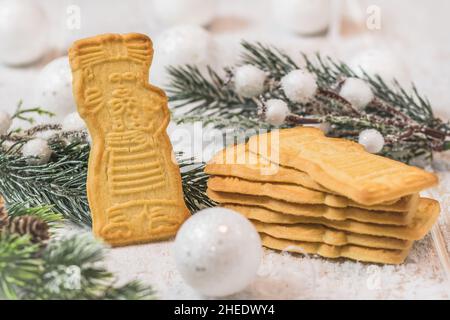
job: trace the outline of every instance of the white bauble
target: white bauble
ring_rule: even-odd
[[[321,122],[323,123],[315,124],[306,124],[303,126],[307,127],[311,127],[316,128],[320,130],[325,134],[328,134],[332,128],[332,125],[328,122]]]
[[[202,25],[200,26],[206,25],[211,22],[214,17],[216,11],[217,3],[216,1],[206,0],[153,0],[153,4],[152,8],[158,20],[167,25],[185,24]]]
[[[219,297],[234,294],[246,288],[255,277],[262,257],[262,250],[260,238],[254,227],[246,218],[232,210],[218,207],[201,210],[184,223],[178,232],[174,245],[174,255],[177,268],[186,282],[197,291],[206,296]]]
[[[31,63],[42,57],[48,48],[49,40],[49,22],[43,10],[36,1],[2,0],[0,4],[0,62],[9,65],[23,65]]]
[[[236,92],[243,97],[247,98],[251,98],[259,95],[263,93],[265,84],[266,76],[265,72],[252,65],[248,64],[249,65],[245,65],[237,67],[234,74],[234,83]]]
[[[0,135],[4,135],[7,134],[8,131],[11,126],[12,122],[12,120],[10,114],[6,112],[2,111],[0,111]]]
[[[330,23],[330,0],[272,0],[271,11],[273,14],[276,23],[286,30],[305,35],[317,34],[325,31],[328,27]]]
[[[265,121],[272,125],[278,126],[283,124],[286,118],[290,112],[289,108],[286,102],[282,100],[278,99],[270,99],[266,101],[265,106],[266,110],[265,115]]]
[[[48,145],[47,141],[39,138],[35,138],[25,143],[22,149],[22,155],[25,157],[31,157],[27,159],[28,163],[33,165],[46,164],[50,158],[52,152]]]
[[[215,46],[213,38],[210,33],[201,27],[190,25],[180,25],[169,29],[163,32],[155,39],[154,46],[154,60],[150,73],[151,81],[156,84],[165,84],[166,78],[166,66],[177,66],[189,64],[198,66],[201,69],[207,66],[214,64],[215,50]]]
[[[360,132],[358,142],[365,147],[366,151],[372,153],[378,153],[383,149],[385,141],[383,136],[378,130],[374,129],[367,129]]]
[[[362,110],[374,99],[374,95],[369,85],[366,81],[356,78],[347,78],[344,82],[341,88],[339,93],[341,97],[342,97],[352,104],[352,106],[359,110]]]
[[[327,122],[323,122],[317,125],[318,130],[319,128],[324,134],[328,134],[332,128],[331,124]]]
[[[363,76],[362,69],[370,76],[378,75],[389,84],[393,79],[396,79],[402,83],[408,81],[408,77],[403,62],[399,59],[389,50],[377,49],[368,49],[370,50],[365,50],[358,53],[351,59],[349,65],[358,75]]]
[[[67,55],[54,60],[45,66],[41,71],[36,81],[36,85],[34,95],[34,103],[46,110],[54,113],[55,117],[44,120],[48,122],[59,122],[63,120],[66,115],[76,110],[76,106],[72,91],[72,75]]]
[[[317,88],[316,79],[311,73],[300,70],[294,70],[285,75],[281,80],[281,86],[286,96],[290,101],[298,103],[304,103],[309,101],[313,97],[316,92]]]
[[[77,112],[72,112],[65,117],[62,122],[62,130],[67,131],[79,131],[86,130],[86,125],[84,121]]]

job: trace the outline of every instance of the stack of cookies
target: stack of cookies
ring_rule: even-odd
[[[436,176],[421,169],[366,152],[361,145],[347,140],[325,137],[321,131],[315,128],[297,127],[254,136],[246,144],[234,145],[219,152],[206,166],[205,172],[211,175],[208,184],[208,196],[225,207],[235,210],[251,220],[260,234],[264,246],[272,249],[314,254],[330,258],[342,257],[361,261],[392,264],[402,263],[408,255],[414,241],[423,238],[429,231],[439,215],[440,207],[437,201],[419,196],[419,191],[437,184]]]

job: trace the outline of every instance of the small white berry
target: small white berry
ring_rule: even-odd
[[[74,113],[70,113],[63,119],[62,124],[62,130],[67,131],[78,131],[85,130],[86,126],[84,121],[77,112],[72,112]]]
[[[332,128],[330,123],[328,122],[321,122],[323,123],[315,124],[306,124],[303,126],[307,127],[311,127],[319,129],[325,134],[328,134]]]
[[[7,134],[8,131],[11,126],[12,122],[12,120],[10,114],[6,112],[2,111],[0,111],[0,134],[3,135]]]
[[[374,95],[369,85],[366,81],[356,78],[349,78],[345,80],[345,81],[340,90],[340,95],[354,106],[356,109],[361,110],[365,108],[374,98]]]
[[[320,123],[317,127],[325,134],[328,134],[332,128],[330,123],[326,122],[324,122]]]
[[[360,132],[358,142],[365,147],[366,151],[370,153],[378,153],[383,149],[385,141],[383,136],[378,130],[374,129],[367,129]]]
[[[252,65],[244,65],[237,68],[235,72],[234,77],[235,89],[237,93],[243,97],[247,98],[251,98],[260,95],[262,92],[263,94],[266,77],[265,72]]]
[[[298,103],[304,103],[309,101],[314,95],[317,89],[316,79],[311,73],[303,71],[298,69],[290,72],[281,79],[281,86],[286,96],[290,101]]]
[[[27,162],[32,165],[37,165],[47,163],[49,160],[52,152],[48,145],[47,141],[43,139],[37,138],[29,141],[25,143],[22,149],[22,154],[24,157],[28,157]]]
[[[286,102],[282,100],[278,99],[271,99],[266,101],[265,106],[266,108],[265,119],[269,124],[274,125],[282,125],[284,122],[290,111]]]

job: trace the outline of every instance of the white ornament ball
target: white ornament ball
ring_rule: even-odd
[[[72,91],[72,75],[67,55],[54,60],[45,66],[41,71],[36,82],[36,86],[34,94],[35,104],[46,110],[55,113],[54,117],[45,119],[46,122],[61,122],[66,115],[76,110],[76,105]]]
[[[25,157],[31,157],[27,159],[29,164],[38,165],[47,163],[49,160],[52,152],[48,145],[47,141],[39,138],[35,138],[25,143],[22,149],[22,155]]]
[[[12,120],[10,114],[6,112],[2,111],[0,111],[0,134],[3,135],[7,134],[8,131],[11,126],[12,122]]]
[[[339,93],[341,97],[342,97],[352,104],[352,106],[359,110],[362,110],[374,99],[374,95],[369,85],[366,81],[356,78],[347,78],[344,82],[341,88]]]
[[[370,76],[378,75],[389,84],[393,79],[396,79],[402,83],[408,82],[408,78],[405,66],[402,61],[395,56],[391,51],[380,49],[368,49],[370,50],[365,50],[358,53],[351,59],[349,65],[358,75],[363,76],[361,69],[365,71]]]
[[[211,22],[214,17],[216,11],[217,3],[216,1],[206,0],[173,0],[169,1],[165,0],[153,0],[153,6],[152,8],[158,20],[167,25],[185,24],[202,25],[200,26],[206,25]]]
[[[330,0],[272,0],[271,11],[272,12],[276,23],[283,28],[289,31],[305,35],[310,35],[322,33],[327,29],[330,23]]]
[[[155,39],[154,46],[154,60],[150,74],[151,81],[156,84],[165,84],[166,78],[166,66],[177,66],[189,64],[198,66],[200,69],[204,69],[207,65],[214,65],[215,49],[215,44],[213,38],[210,33],[201,27],[190,25],[181,25],[168,29],[163,32]]]
[[[86,125],[84,121],[77,112],[72,112],[65,117],[62,122],[62,130],[67,131],[79,131],[86,130]]]
[[[2,0],[0,4],[0,62],[9,65],[19,66],[31,63],[42,57],[48,48],[49,30],[49,22],[43,10],[36,1],[32,1]]]
[[[186,282],[197,291],[206,296],[217,297],[227,296],[238,292],[246,288],[255,277],[260,264],[262,253],[261,240],[253,225],[246,218],[232,210],[217,207],[202,210],[195,214],[184,223],[178,232],[174,245],[174,255],[177,268]]]
[[[304,103],[309,101],[313,97],[316,92],[317,88],[316,79],[311,73],[300,70],[294,70],[285,75],[281,80],[281,86],[286,96],[290,101],[298,103]]]
[[[248,64],[249,65],[245,65],[237,67],[235,71],[234,78],[235,89],[237,93],[243,97],[247,98],[251,98],[260,95],[264,90],[266,78],[266,73],[263,71],[252,65]]]
[[[322,122],[324,123],[320,123],[317,127],[318,128],[325,134],[328,134],[332,128],[331,124],[327,122]]]
[[[374,129],[367,129],[360,132],[358,142],[365,147],[366,151],[372,153],[378,153],[383,149],[385,141],[383,136],[378,130]]]
[[[303,126],[316,128],[322,131],[325,135],[329,133],[332,128],[332,125],[328,122],[321,122],[323,123],[315,124],[306,124]]]
[[[282,100],[278,99],[270,99],[266,101],[265,106],[266,108],[265,119],[269,124],[277,126],[283,124],[286,118],[290,112],[289,108],[286,102]]]

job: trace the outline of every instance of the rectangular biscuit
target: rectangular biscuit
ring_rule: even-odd
[[[218,152],[208,163],[205,167],[204,172],[212,176],[216,176],[235,177],[250,181],[276,183],[282,183],[295,185],[299,185],[306,188],[327,193],[336,194],[334,191],[329,190],[312,180],[309,175],[302,171],[286,167],[272,162],[254,153],[249,152],[246,144],[236,144],[228,147]],[[383,204],[393,204],[401,199],[394,199],[394,200],[383,202]]]
[[[362,204],[370,206],[388,201],[419,192],[424,189],[436,185],[438,180],[435,175],[415,167],[409,166],[400,162],[366,152],[363,146],[357,143],[343,139],[325,137],[321,130],[313,128],[295,127],[296,128],[275,130],[269,133],[254,136],[249,139],[248,146],[249,151],[257,154],[276,163],[305,172],[316,182],[328,189]]]
[[[250,206],[259,206],[274,211],[285,213],[289,215],[322,218],[329,220],[335,220],[339,221],[352,220],[362,222],[386,225],[407,225],[411,222],[416,210],[418,202],[417,196],[416,204],[408,213],[402,214],[380,211],[370,211],[363,209],[350,207],[348,208],[335,208],[322,205],[297,204],[262,196],[244,195],[233,193],[218,192],[208,189],[206,194],[213,200],[222,204],[234,204]]]
[[[244,215],[249,219],[256,220],[266,223],[285,224],[320,224],[327,227],[339,230],[369,235],[387,237],[405,240],[420,240],[427,234],[435,222],[440,212],[440,207],[438,202],[434,200],[426,198],[421,198],[417,212],[410,224],[406,226],[378,225],[379,224],[363,223],[351,220],[341,221],[334,221],[323,218],[299,216],[289,215],[259,207],[255,207],[239,205],[227,204],[222,206],[236,211]]]
[[[297,224],[293,225],[271,224],[263,223],[253,219],[252,222],[259,233],[264,233],[273,237],[280,239],[308,242],[314,242],[323,243],[334,246],[356,245],[365,247],[387,249],[393,249],[400,250],[407,249],[412,246],[412,241],[403,240],[392,238],[366,235],[345,231],[336,230],[325,226],[313,224]]]
[[[293,203],[306,204],[321,204],[333,207],[339,208],[356,207],[369,210],[396,212],[408,212],[414,204],[415,199],[418,195],[409,195],[392,204],[378,204],[371,206],[363,205],[344,197],[315,190],[308,189],[299,185],[295,185],[283,183],[275,183],[251,181],[234,177],[214,176],[208,180],[208,188],[215,191],[222,192],[232,192],[240,194],[264,196]]]
[[[409,253],[411,248],[400,250],[378,249],[352,245],[338,246],[332,246],[322,243],[305,242],[281,239],[278,239],[265,234],[260,234],[263,246],[272,249],[280,251],[285,251],[304,254],[316,254],[326,258],[346,258],[358,261],[387,264],[399,264],[403,263]]]
[[[253,153],[248,152],[245,144],[239,144],[230,146],[220,151],[209,161],[204,170],[208,175],[225,176],[231,176],[253,181],[268,182],[273,182],[288,183],[300,185],[310,189],[327,192],[331,192],[311,179],[309,175],[304,172],[279,165],[271,162]]]

